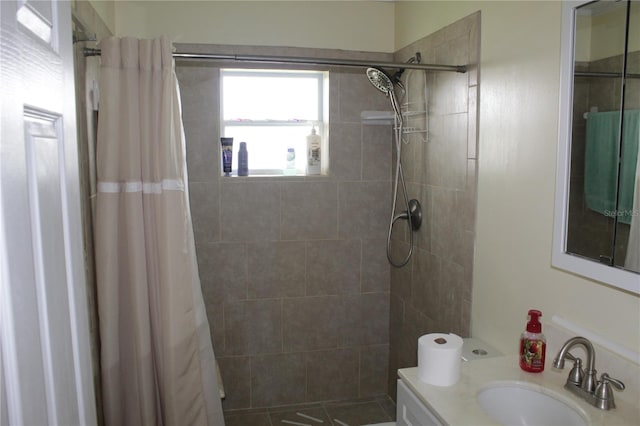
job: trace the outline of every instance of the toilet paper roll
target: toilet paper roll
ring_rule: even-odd
[[[456,383],[459,379],[463,339],[454,334],[433,333],[421,336],[418,340],[418,375],[419,379],[426,383],[438,386],[450,386]]]

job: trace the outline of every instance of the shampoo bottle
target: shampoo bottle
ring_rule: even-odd
[[[238,176],[248,176],[248,152],[246,148],[246,142],[240,142],[240,146],[238,154]]]
[[[221,145],[222,149],[221,153],[223,170],[224,176],[231,176],[232,166],[233,142],[233,137],[221,137]]]
[[[540,311],[532,309],[528,311],[529,319],[526,326],[526,331],[521,334],[520,343],[519,363],[522,370],[529,372],[541,372],[544,370],[546,346],[546,340],[541,331],[542,327],[539,318],[543,315]]]
[[[320,152],[321,146],[321,139],[320,135],[316,134],[316,129],[313,127],[310,135],[307,136],[307,175],[317,175],[321,173],[321,156]]]

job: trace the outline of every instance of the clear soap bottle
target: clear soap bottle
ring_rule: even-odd
[[[529,319],[526,326],[526,330],[521,334],[520,341],[519,363],[522,370],[535,373],[544,371],[546,347],[546,339],[542,332],[542,327],[539,318],[543,315],[539,310],[532,309],[528,311]]]
[[[289,147],[287,150],[286,162],[286,166],[283,172],[286,175],[295,175],[296,173],[296,159],[295,150],[293,147]]]

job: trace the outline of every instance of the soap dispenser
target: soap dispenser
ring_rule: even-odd
[[[526,326],[526,330],[521,334],[520,343],[519,363],[522,370],[535,373],[544,371],[546,345],[546,340],[542,332],[542,327],[539,318],[543,314],[538,310],[532,309],[528,311],[529,319]]]

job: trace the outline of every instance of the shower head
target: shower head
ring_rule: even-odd
[[[367,69],[366,73],[369,80],[373,86],[383,93],[387,95],[393,91],[393,85],[392,78],[386,72],[381,69],[372,67]]]
[[[401,77],[405,70],[406,69],[402,68],[392,75],[388,73],[380,68],[371,67],[366,70],[369,81],[379,90],[385,94],[388,95],[393,92],[394,86],[395,85],[399,86],[404,91],[404,85],[402,84]],[[419,51],[405,62],[408,64],[415,63],[421,63],[421,55]]]
[[[404,88],[400,81],[391,76],[381,69],[372,67],[367,69],[366,73],[369,80],[373,86],[386,95],[390,99],[392,107],[396,116],[396,120],[402,121],[402,116],[394,90],[394,84],[397,84],[404,92]]]

